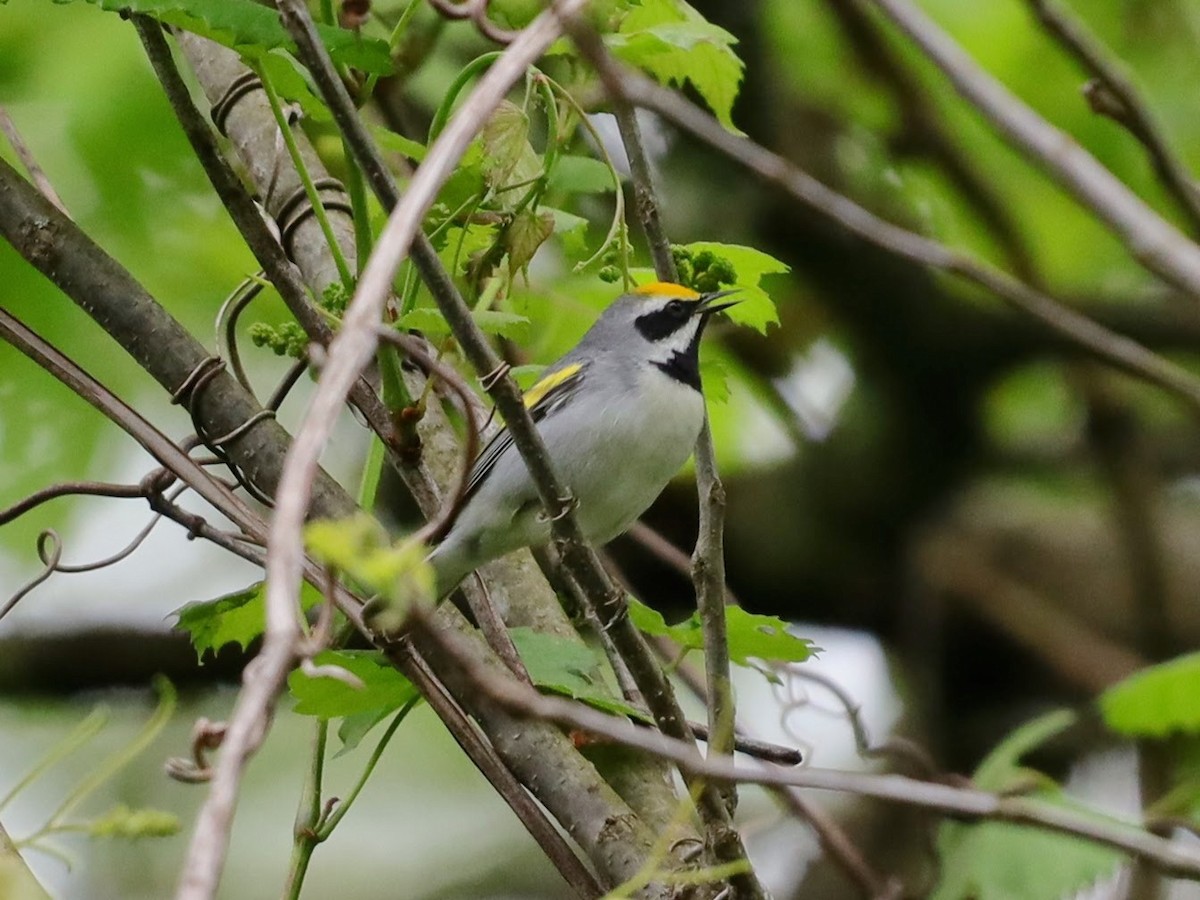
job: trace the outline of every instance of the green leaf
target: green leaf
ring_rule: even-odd
[[[1071,836],[1003,823],[988,822],[980,824],[945,823],[939,828],[938,847],[942,862],[942,880],[933,896],[937,900],[1008,900],[1015,897],[1031,900],[1053,900],[1074,895],[1097,880],[1109,876],[1124,859],[1117,851]],[[1091,812],[1066,796],[1048,777],[1020,765],[1020,758],[1071,726],[1078,718],[1068,710],[1049,713],[1017,729],[989,754],[973,776],[977,786],[988,790],[1005,791],[1031,780],[1040,785],[1035,796],[1052,805],[1067,807],[1085,815]],[[1096,813],[1097,820],[1112,821]]]
[[[542,163],[528,140],[529,120],[525,112],[518,106],[508,101],[503,101],[486,123],[481,134],[484,153],[482,167],[485,179],[494,189],[530,182],[542,174]]]
[[[535,686],[543,690],[572,698],[604,711],[645,720],[645,715],[619,698],[601,677],[602,667],[599,657],[586,645],[568,638],[537,632],[529,628],[519,627],[510,630],[510,634]]]
[[[689,81],[727,129],[739,133],[731,119],[732,105],[737,96],[745,66],[732,48],[738,41],[731,33],[709,22],[683,0],[644,0],[623,19],[617,34],[607,35],[606,41],[616,56],[645,70],[662,83],[679,86]]]
[[[569,259],[575,261],[585,259],[589,254],[586,241],[588,228],[590,224],[589,220],[581,216],[560,209],[543,207],[543,211],[548,211],[553,217],[554,223],[553,227],[554,233],[560,241],[563,249]]]
[[[1194,652],[1142,670],[1106,690],[1099,698],[1099,705],[1107,725],[1116,732],[1132,736],[1164,737],[1174,732],[1196,733],[1200,727],[1200,652]]]
[[[256,56],[277,47],[294,50],[295,46],[274,9],[251,0],[88,0],[93,4],[110,11],[139,13],[210,39],[250,56]],[[317,24],[317,30],[333,61],[371,73],[382,75],[390,74],[393,68],[388,45],[385,40],[366,38],[351,30]]]
[[[508,253],[510,275],[514,275],[528,264],[541,246],[555,231],[555,218],[552,212],[523,209],[515,215],[506,233],[506,248]]]
[[[472,264],[480,255],[489,252],[498,239],[498,225],[491,223],[472,222],[464,226],[452,226],[445,228],[438,241],[440,257],[448,269],[454,274],[466,273]]]
[[[749,666],[751,658],[773,661],[800,662],[807,660],[819,649],[808,640],[796,637],[786,630],[786,623],[777,617],[749,613],[739,607],[729,606],[725,608],[730,660],[738,665]],[[703,627],[698,611],[677,625],[668,625],[659,613],[631,597],[629,601],[630,618],[638,629],[652,636],[666,636],[686,650],[703,650]]]
[[[364,684],[361,689],[331,677],[310,677],[297,668],[290,674],[288,680],[289,691],[297,701],[296,713],[330,719],[368,713],[386,715],[418,697],[417,689],[377,651],[355,650],[325,650],[312,659],[316,666],[339,666],[356,677]]]
[[[1110,876],[1124,859],[1117,851],[1075,837],[1002,823],[965,824],[949,823],[940,826],[937,844],[942,864],[942,878],[931,900],[1060,900],[1071,897],[1098,880]]]
[[[386,128],[370,125],[369,129],[376,142],[382,149],[402,155],[416,162],[422,161],[425,157],[427,148],[419,142],[406,137]]]
[[[101,816],[89,822],[87,826],[87,832],[92,838],[113,839],[135,839],[147,837],[168,837],[176,834],[182,829],[178,817],[171,813],[148,808],[133,809],[124,804],[117,804]]]
[[[392,544],[387,533],[375,519],[363,512],[353,516],[338,520],[321,520],[310,523],[305,530],[306,547],[320,560],[344,573],[360,585],[379,595],[383,605],[376,612],[401,620],[406,617],[410,606],[415,603],[429,604],[433,602],[435,588],[433,570],[425,559],[427,550],[422,543],[404,539]],[[380,620],[379,629],[387,632],[391,626]]]
[[[188,604],[176,611],[178,618],[173,628],[188,634],[199,661],[203,660],[204,652],[211,651],[215,656],[226,644],[237,643],[243,651],[262,634],[265,626],[264,582],[258,582],[242,590],[213,599]],[[303,611],[309,610],[323,600],[320,592],[305,582],[301,589],[300,604]]]
[[[751,657],[768,661],[803,662],[820,650],[809,640],[796,637],[787,631],[787,623],[777,617],[749,613],[739,607],[726,606],[726,615],[730,660],[740,665],[749,666]]]
[[[550,175],[549,184],[550,189],[573,194],[591,194],[611,192],[617,189],[620,182],[606,163],[592,157],[572,155],[563,155],[558,158]]]
[[[977,786],[985,790],[1006,791],[1014,787],[1020,780],[1028,777],[1032,772],[1020,765],[1021,758],[1073,725],[1077,720],[1076,714],[1069,710],[1058,710],[1039,717],[1017,728],[992,750],[980,764],[973,777]]]
[[[333,758],[342,756],[354,750],[372,729],[389,716],[394,710],[381,707],[380,708],[351,714],[344,717],[338,728],[337,735],[342,744]]]
[[[740,302],[723,313],[734,323],[751,327],[764,334],[768,326],[779,322],[774,301],[760,285],[763,276],[788,273],[791,267],[781,261],[752,247],[712,242],[694,242],[683,247],[695,255],[707,251],[731,261],[738,277],[731,287],[739,291],[735,298]]]

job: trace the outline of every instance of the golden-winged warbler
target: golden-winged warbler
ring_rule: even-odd
[[[577,503],[576,516],[586,538],[602,544],[622,533],[648,508],[689,457],[701,429],[705,412],[699,370],[699,343],[709,317],[737,302],[718,303],[730,290],[702,294],[674,283],[654,282],[615,299],[572,350],[548,367],[540,380],[525,394],[525,402],[545,444],[556,473]],[[481,451],[470,476],[465,502],[449,532],[428,558],[436,573],[438,596],[444,596],[476,567],[519,548],[548,543],[551,527],[534,485],[507,429],[500,429]]]

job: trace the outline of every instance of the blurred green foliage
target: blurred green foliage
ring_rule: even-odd
[[[1076,503],[1098,482],[1067,459],[1086,438],[1087,413],[1073,372],[1052,352],[995,364],[960,409],[952,403],[960,371],[938,359],[902,360],[915,329],[884,301],[864,313],[846,293],[876,273],[847,253],[843,281],[801,266],[804,240],[768,218],[771,201],[681,139],[659,161],[669,230],[688,252],[686,278],[705,290],[735,284],[746,302],[730,312],[734,323],[705,348],[704,370],[723,471],[735,478],[767,465],[789,466],[772,495],[780,508],[772,539],[813,538],[802,551],[853,571],[859,544],[883,537],[902,547],[928,510],[915,500],[893,519],[871,514],[928,477],[927,501],[1014,459],[1063,457],[1050,478],[1012,466],[1021,489]],[[757,124],[757,135],[882,215],[1008,268],[1027,268],[1035,280],[1075,302],[1149,303],[1162,290],[1104,227],[997,136],[910,45],[885,28],[868,49],[831,2],[768,0],[746,5],[754,43],[673,0],[609,0],[596,14],[617,27],[609,42],[619,57],[699,96],[731,130]],[[225,297],[256,267],[187,147],[128,23],[92,4],[15,0],[0,6],[0,99],[77,222],[211,347],[213,319]],[[585,79],[563,44],[492,119],[438,199],[426,227],[442,259],[467,290],[483,330],[509,342],[526,378],[572,345],[623,285],[653,279],[646,254],[622,218],[617,169],[600,155],[574,95]],[[1138,143],[1116,124],[1092,113],[1078,91],[1086,77],[1038,26],[1021,0],[930,0],[924,6],[978,62],[1030,106],[1075,139],[1171,221],[1183,223]],[[6,345],[0,350],[0,507],[58,480],[104,477],[130,447],[95,413]],[[1129,69],[1184,164],[1200,170],[1200,124],[1193,85],[1200,83],[1200,6],[1183,0],[1101,0],[1076,10]],[[972,896],[1057,896],[1112,870],[1112,851],[1000,824],[942,829],[943,897]],[[0,245],[0,302],[174,435],[191,430],[186,418],[115,344],[5,245]],[[483,68],[484,45],[468,23],[440,24],[423,9],[412,27],[430,40],[405,59],[407,114],[435,134]],[[212,33],[259,41],[254,54],[284,98],[298,102],[331,169],[344,174],[346,161],[322,103],[280,48],[286,43],[255,4],[145,2],[142,8],[201,9]],[[1114,687],[1099,703],[1111,728],[1138,736],[1195,730],[1196,658],[1188,656]],[[347,747],[413,696],[410,684],[368,655],[341,652],[315,661],[340,665],[369,683],[366,696],[335,680],[292,676],[303,712],[343,718]],[[811,447],[772,385],[792,375],[817,337],[831,338],[855,380],[846,408],[830,403],[831,443]],[[181,611],[181,622],[201,652],[256,636],[262,599],[258,587]],[[1021,756],[1066,726],[1061,717],[1035,721],[996,749],[976,774],[982,787],[1003,791],[1032,776],[1046,802],[1066,803],[1060,788],[1020,765]],[[608,691],[587,681],[588,651],[524,634],[519,642],[542,686],[602,705]],[[810,644],[785,634],[782,620],[731,612],[734,656],[808,657]],[[406,268],[397,278],[400,323],[443,341],[445,331],[427,293]],[[0,548],[27,561],[36,530],[70,521],[77,507],[64,499],[0,530]],[[360,544],[341,546],[326,532],[325,555],[383,567],[353,574],[390,583],[420,562],[416,548],[403,559],[365,558]],[[249,331],[265,345],[294,355],[302,341],[275,305],[256,305]],[[350,63],[363,48],[375,55],[409,4],[386,0],[375,5],[362,46],[340,34]],[[1179,411],[1155,391],[1134,386],[1122,394],[1146,426],[1179,424]],[[927,275],[927,290],[966,309],[993,311],[999,303],[942,275]],[[701,644],[694,618],[674,627],[648,608],[634,607],[642,627],[693,648]],[[976,197],[929,149],[931,119],[974,175]],[[416,160],[424,155],[428,134],[399,135],[374,126],[387,149]],[[837,464],[804,483],[795,461],[825,450]],[[522,25],[538,8],[527,0],[496,3],[502,21]],[[975,440],[984,451],[939,468],[936,452]],[[838,605],[861,589],[855,571],[831,590]],[[1013,234],[1002,234],[979,192],[1000,203]],[[814,523],[812,509],[839,501],[839,518]],[[104,829],[128,832],[130,817],[120,812]],[[758,108],[736,99],[753,80]],[[368,216],[377,231],[383,215],[373,202]],[[277,364],[245,345],[259,367]]]

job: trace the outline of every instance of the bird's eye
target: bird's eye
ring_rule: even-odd
[[[687,316],[687,304],[680,300],[676,299],[669,302],[666,307],[667,312],[675,317],[682,318]]]

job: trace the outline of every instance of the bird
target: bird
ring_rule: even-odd
[[[627,530],[650,506],[689,457],[701,431],[706,412],[699,367],[700,340],[710,317],[740,301],[718,302],[735,291],[725,290],[702,293],[671,282],[652,282],[620,296],[607,307],[574,348],[549,366],[523,399],[546,446],[554,471],[576,502],[577,521],[586,539],[602,545]],[[446,596],[477,567],[520,548],[547,544],[552,530],[534,484],[508,430],[502,427],[481,450],[469,476],[462,506],[447,534],[426,559],[433,568],[439,598]]]

